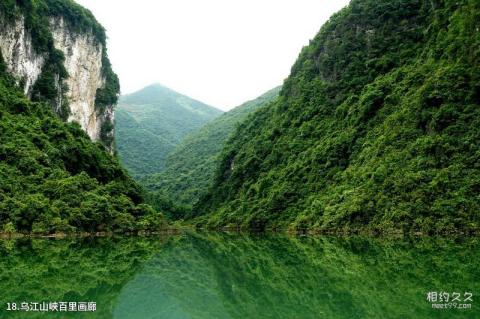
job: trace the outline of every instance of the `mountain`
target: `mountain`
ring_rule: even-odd
[[[105,31],[89,11],[69,0],[47,0],[23,1],[5,0],[0,2],[0,199],[0,232],[27,232],[43,233],[85,231],[126,231],[156,228],[163,225],[163,216],[144,203],[142,190],[130,177],[111,154],[113,106],[117,100],[119,88],[118,80],[108,60],[105,44]]]
[[[430,232],[480,228],[480,79],[480,2],[476,0],[445,1],[435,0],[352,0],[350,5],[333,16],[301,52],[276,102],[262,109],[240,125],[225,147],[213,185],[208,193],[193,210],[198,225],[208,227],[234,226],[257,229],[289,228],[325,231],[333,229],[351,230],[362,229],[385,231],[413,231]]]
[[[154,84],[134,93],[121,97],[116,111],[115,135],[118,154],[122,162],[134,177],[141,178],[162,170],[167,156],[180,142],[182,138],[192,131],[199,128],[222,113],[220,110],[185,96],[158,84]]]
[[[280,87],[276,87],[257,98],[247,102],[219,116],[199,129],[195,130],[185,137],[182,141],[172,152],[167,158],[164,170],[160,174],[155,174],[147,178],[143,183],[148,190],[161,192],[158,195],[169,198],[178,204],[187,205],[193,205],[208,188],[212,180],[214,171],[218,161],[217,159],[221,152],[225,143],[238,124],[247,118],[247,116],[275,99],[280,91]]]

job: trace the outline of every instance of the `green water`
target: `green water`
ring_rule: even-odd
[[[480,247],[478,238],[436,238],[398,239],[323,237],[292,237],[277,235],[192,234],[167,237],[148,237],[69,239],[21,239],[0,241],[0,318],[123,318],[127,319],[174,318],[383,318],[480,318]],[[6,311],[7,303],[38,302],[50,302],[96,302],[96,312],[40,312]],[[472,293],[471,309],[433,309],[426,297],[428,291],[447,292]]]

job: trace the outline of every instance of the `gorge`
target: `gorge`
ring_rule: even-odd
[[[299,54],[286,80],[266,92],[225,112],[157,83],[129,94],[120,95],[120,81],[108,59],[106,31],[90,11],[71,0],[0,0],[0,292],[0,318],[201,318],[333,318],[449,318],[480,318],[478,299],[480,292],[479,243],[480,213],[480,1],[474,0],[351,0],[349,6],[334,14]],[[154,19],[148,19],[147,3],[161,6],[169,1],[130,2],[128,12],[117,10],[120,2],[101,0],[109,15],[118,15],[138,39],[142,32],[154,32],[148,41],[169,42],[157,35],[158,29],[139,30],[137,17],[154,25],[155,20],[179,21],[189,36],[194,26],[188,18],[199,16],[206,24],[212,2],[185,1],[192,6],[177,17],[167,10],[154,10]],[[234,7],[213,3],[225,25],[230,24],[228,12],[242,21],[229,36],[242,45],[260,2],[237,1]],[[175,73],[192,66],[186,60],[213,54],[201,39],[172,38],[175,45],[161,47],[178,55]],[[274,0],[260,22],[272,32],[265,42],[288,41],[269,17],[280,12]],[[127,56],[133,67],[150,53],[157,64],[162,52],[148,52],[144,42],[128,42],[138,56]],[[292,16],[280,22],[291,27],[307,16]],[[233,66],[249,60],[226,55]],[[230,83],[238,74],[225,67],[231,74],[220,80]],[[244,50],[253,55],[262,53],[257,45]],[[225,38],[215,33],[222,25],[211,28],[222,45]],[[188,52],[179,52],[180,44],[188,43]],[[214,78],[200,73],[201,82]],[[257,85],[256,73],[250,80]]]

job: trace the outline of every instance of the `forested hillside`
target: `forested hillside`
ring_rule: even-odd
[[[257,98],[247,102],[219,116],[199,129],[192,132],[184,138],[168,157],[163,172],[147,177],[143,183],[147,189],[155,193],[151,197],[169,198],[179,205],[193,205],[208,189],[212,181],[215,168],[218,163],[218,158],[224,146],[225,142],[238,125],[252,113],[277,98],[281,87],[276,87]]]
[[[164,223],[163,216],[144,203],[142,190],[128,175],[115,158],[108,153],[100,143],[93,143],[78,123],[65,123],[62,110],[56,110],[54,103],[59,97],[61,78],[69,76],[63,66],[64,54],[53,47],[53,39],[48,27],[48,17],[54,15],[71,20],[73,26],[90,30],[105,41],[105,32],[89,12],[72,1],[43,0],[39,1],[4,1],[0,3],[1,15],[6,19],[26,18],[25,27],[30,34],[36,52],[46,52],[49,59],[45,61],[42,73],[33,87],[32,102],[23,95],[22,81],[14,77],[8,72],[6,63],[0,53],[0,232],[10,233],[17,232],[45,233],[83,231],[125,231],[157,228]],[[114,103],[118,92],[118,83],[104,51],[105,72],[114,80],[103,89],[98,90],[96,107],[101,110],[105,103]]]
[[[135,178],[141,178],[162,170],[167,156],[186,135],[221,114],[222,111],[178,93],[158,84],[153,84],[137,92],[121,97],[116,112],[115,135],[118,154],[121,161]]]
[[[332,17],[299,56],[282,88],[279,99],[274,104],[262,109],[242,124],[228,142],[211,190],[194,210],[198,224],[210,227],[234,225],[259,229],[280,227],[322,229],[353,229],[365,227],[382,230],[398,229],[446,231],[463,228],[479,228],[480,221],[480,2],[476,0],[352,0],[349,6]]]

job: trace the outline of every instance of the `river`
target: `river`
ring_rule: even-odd
[[[413,238],[338,237],[330,236],[293,236],[269,234],[190,233],[192,234],[146,237],[113,237],[46,239],[21,238],[0,240],[0,297],[1,301],[0,318],[116,318],[120,319],[187,318],[289,318],[416,318],[480,318],[480,245],[477,237],[457,238],[425,237]]]

